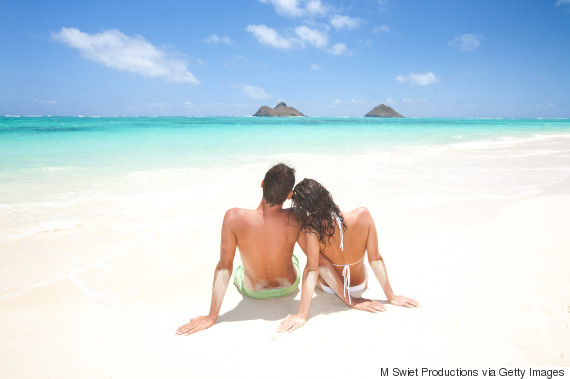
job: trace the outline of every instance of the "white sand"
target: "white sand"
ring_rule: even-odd
[[[186,264],[161,276],[128,299],[98,301],[95,293],[88,297],[73,280],[66,279],[0,302],[0,378],[93,378],[306,377],[310,375],[327,378],[361,374],[365,377],[379,377],[380,367],[387,367],[558,366],[570,366],[570,181],[546,188],[544,193],[519,199],[466,201],[382,214],[374,211],[374,201],[369,205],[379,227],[381,248],[395,293],[415,297],[423,308],[412,310],[389,306],[386,313],[372,314],[351,310],[333,296],[319,292],[315,295],[307,325],[290,335],[275,335],[280,320],[297,309],[300,293],[283,299],[258,301],[242,297],[232,285],[228,289],[218,322],[212,328],[188,337],[176,336],[174,331],[189,318],[207,313],[214,267],[217,260],[216,241],[201,242],[198,249],[188,249]],[[108,276],[109,291],[116,294],[152,265],[130,253],[115,259],[122,260],[120,272]],[[372,281],[364,297],[385,300],[378,283]],[[95,269],[86,271],[78,283],[88,283],[90,276],[103,275]],[[174,243],[189,247],[192,237]]]

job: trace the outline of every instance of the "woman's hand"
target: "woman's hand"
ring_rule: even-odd
[[[418,307],[421,305],[414,299],[409,297],[398,295],[399,296],[394,296],[390,301],[389,299],[390,304],[403,307],[412,308]]]
[[[375,301],[363,298],[354,298],[354,296],[351,300],[351,308],[359,310],[366,311],[373,313],[377,313],[387,311],[384,305]]]
[[[295,314],[293,315],[289,315],[281,324],[277,331],[279,333],[289,332],[290,333],[304,325],[306,322],[306,318],[299,314]]]

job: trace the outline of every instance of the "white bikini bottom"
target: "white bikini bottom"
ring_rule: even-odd
[[[348,291],[349,293],[361,291],[365,289],[366,288],[367,280],[364,281],[364,282],[356,286],[348,287]],[[320,285],[322,290],[327,293],[331,294],[335,294],[335,292],[329,287],[325,285],[321,284]]]
[[[349,304],[351,304],[351,299],[350,292],[360,291],[366,287],[367,279],[362,284],[355,286],[350,286],[351,279],[350,270],[350,266],[354,265],[361,262],[365,257],[364,253],[362,257],[356,262],[349,264],[340,265],[338,264],[331,264],[334,266],[343,267],[342,275],[344,279],[344,285],[343,296],[345,296],[348,292]],[[329,287],[321,284],[321,288],[322,288],[324,292],[330,293],[334,294],[333,290]],[[367,273],[365,277],[368,277]]]

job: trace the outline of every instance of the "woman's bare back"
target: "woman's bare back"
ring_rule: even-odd
[[[342,238],[338,226],[336,226],[334,236],[329,240],[330,244],[320,244],[322,254],[330,260],[341,277],[346,265],[350,267],[350,287],[359,286],[367,280],[367,272],[365,264],[365,256],[370,226],[371,217],[367,209],[361,207],[348,212],[341,212],[347,229],[343,231]],[[341,241],[342,240],[343,248],[341,251]]]

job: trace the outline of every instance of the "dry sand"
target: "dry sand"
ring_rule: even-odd
[[[307,324],[290,335],[275,334],[281,319],[297,310],[300,292],[283,299],[260,301],[242,297],[233,285],[229,287],[217,322],[212,328],[188,337],[174,335],[176,328],[192,317],[208,313],[212,277],[218,253],[199,249],[188,252],[192,267],[184,266],[159,277],[128,300],[104,301],[88,295],[71,279],[59,281],[19,296],[0,301],[0,378],[110,378],[283,377],[316,375],[327,378],[352,376],[379,377],[381,367],[419,367],[570,366],[570,181],[546,188],[544,193],[517,199],[465,201],[381,214],[370,207],[379,229],[381,248],[395,293],[415,297],[423,306],[418,309],[406,309],[387,305],[388,312],[373,314],[351,310],[335,297],[316,291]],[[110,279],[109,286],[118,288],[145,269],[144,264],[126,255],[122,271]],[[373,281],[362,296],[386,302],[377,282]]]

